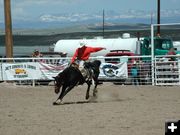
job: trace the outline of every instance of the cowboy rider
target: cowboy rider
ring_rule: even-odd
[[[97,52],[103,50],[107,49],[106,48],[100,47],[93,47],[85,46],[87,45],[83,42],[81,42],[79,46],[79,48],[77,48],[72,58],[71,63],[76,63],[78,65],[79,69],[81,72],[84,78],[86,76],[84,67],[84,62],[88,60],[89,58],[91,53]]]

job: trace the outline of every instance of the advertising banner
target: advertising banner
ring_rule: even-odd
[[[100,73],[99,78],[101,79],[105,79],[109,80],[114,79],[121,79],[128,78],[128,73],[127,62],[123,62],[118,64],[106,63],[102,63],[100,67]]]
[[[46,79],[51,80],[54,78],[51,78],[56,76],[65,69],[68,65],[68,63],[61,64],[57,65],[48,64],[44,63],[39,63],[40,73],[41,71],[41,77],[38,79]]]
[[[51,77],[54,77],[64,70],[68,65],[68,63],[61,64],[57,65],[48,64],[41,62],[28,62],[24,63],[3,63],[2,66],[2,75],[0,75],[0,79],[1,79],[3,75],[3,80],[31,80],[35,79],[35,80],[39,79],[46,80],[50,80],[54,79]]]
[[[3,63],[2,66],[3,76],[3,80],[26,80],[39,79],[41,74],[40,75],[39,68],[39,64],[34,62],[28,62],[24,63]]]
[[[68,63],[63,63],[54,65],[41,62],[27,62],[25,63],[3,63],[2,65],[2,69],[0,77],[0,81],[1,79],[6,80],[53,80],[53,77],[57,76],[60,72],[62,72],[67,66],[68,68]],[[100,72],[99,79],[105,79],[109,80],[120,79],[128,78],[128,72],[127,63],[125,62],[123,62],[118,64],[106,63],[102,63],[100,67]]]

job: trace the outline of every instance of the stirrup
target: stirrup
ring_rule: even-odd
[[[79,69],[79,65],[76,63],[74,62],[70,65],[73,67]]]

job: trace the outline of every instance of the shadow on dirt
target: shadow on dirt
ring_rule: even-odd
[[[82,104],[95,103],[99,103],[112,102],[121,102],[126,100],[124,99],[116,99],[112,100],[102,101],[101,100],[99,101],[93,98],[89,99],[91,100],[86,101],[82,101],[72,102],[74,101],[70,102],[57,103],[53,103],[53,105],[67,105],[78,104]]]

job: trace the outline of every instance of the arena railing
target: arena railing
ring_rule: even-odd
[[[127,76],[125,77],[116,78],[110,77],[99,78],[100,81],[111,81],[115,84],[132,85],[152,85],[151,72],[152,74],[151,67],[151,57],[149,56],[122,56],[118,57],[95,57],[92,59],[98,59],[102,61],[102,66],[101,68],[103,72],[103,64],[105,64],[105,66],[104,66],[105,68],[107,63],[111,63],[118,67],[120,65],[123,63],[126,63],[126,65],[124,68],[126,67],[127,71]],[[132,69],[134,66],[137,70],[136,76],[132,74]],[[114,68],[116,69],[116,67],[112,67],[110,68]],[[113,70],[115,71],[113,72],[117,72],[117,70]],[[119,72],[122,72],[122,70],[119,70]],[[107,75],[108,77],[108,74]]]
[[[102,57],[98,56],[100,57],[91,57],[89,61],[97,59],[101,61],[102,62],[100,70],[100,74],[99,81],[105,82],[107,81],[115,83],[113,84],[134,85],[152,85],[154,81],[156,85],[161,85],[160,83],[160,79],[159,75],[160,73],[157,69],[159,65],[157,59],[159,58],[158,56],[155,60],[155,64],[152,64],[151,57],[152,56],[131,56],[109,57]],[[38,84],[48,84],[54,79],[51,77],[55,76],[65,68],[69,65],[71,59],[70,57],[46,58],[43,57],[39,58],[0,58],[0,80],[3,81],[13,81],[18,84],[29,84],[33,85]],[[132,70],[133,66],[137,68],[137,72]],[[177,72],[172,73],[178,75],[179,77],[179,69],[178,67],[178,72]],[[152,74],[156,74],[154,78],[153,79]],[[178,86],[178,83],[173,84]],[[179,65],[179,61],[177,61],[178,66]],[[152,65],[156,65],[153,68]]]
[[[180,55],[166,55],[162,56],[156,56],[155,59],[155,81],[156,85],[162,85],[160,86],[167,85],[165,86],[170,85],[168,86],[173,85],[180,85]]]
[[[109,57],[91,57],[90,60],[100,60],[102,64],[101,64],[99,81],[105,82],[109,81],[115,84],[132,85],[151,85],[155,82],[155,85],[180,85],[180,62],[179,58],[180,56],[176,55],[177,56],[171,56],[177,59],[174,61],[169,61],[163,60],[168,56],[155,56],[155,64],[152,64],[151,56],[131,56]],[[0,58],[0,81],[13,81],[18,84],[29,84],[33,85],[38,84],[49,84],[53,79],[52,77],[56,75],[69,65],[71,59],[70,57],[46,58],[43,57],[39,58]],[[135,70],[131,69],[135,66]],[[152,75],[152,74],[154,74],[154,79]],[[172,65],[174,66],[172,70]],[[38,71],[33,71],[36,69]]]

